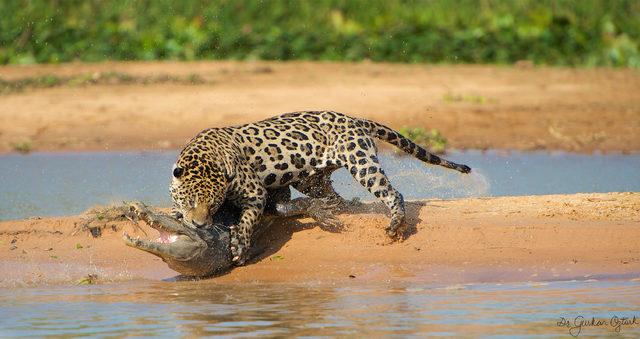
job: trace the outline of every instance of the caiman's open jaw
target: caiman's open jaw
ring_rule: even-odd
[[[159,237],[154,241],[131,237],[125,233],[123,240],[129,246],[148,252],[157,256],[167,263],[170,268],[184,275],[202,277],[211,276],[229,270],[233,265],[230,248],[230,237],[228,229],[232,225],[237,224],[240,218],[240,209],[230,204],[223,204],[217,211],[213,217],[213,225],[200,228],[190,226],[166,214],[152,211],[140,202],[127,203],[132,218],[136,218],[144,221],[159,232]],[[302,215],[309,215],[327,226],[335,227],[337,219],[326,211],[336,208],[321,199],[297,198],[277,207],[274,215],[261,217],[266,224],[269,217],[290,217]],[[258,228],[253,231],[255,236],[265,228]]]
[[[179,236],[178,234],[173,234],[162,230],[158,230],[159,232],[159,237],[154,241],[164,244],[170,244],[176,242]]]
[[[169,265],[169,267],[184,275],[197,276],[208,276],[229,269],[231,265],[229,246],[229,236],[228,232],[214,230],[210,228],[200,229],[189,226],[167,215],[150,211],[142,203],[130,203],[130,208],[137,216],[159,232],[159,237],[154,241],[131,237],[124,233],[123,240],[127,245],[150,253],[159,257]]]
[[[154,240],[145,240],[138,237],[134,238],[125,233],[124,238],[125,243],[130,246],[153,254],[165,260],[166,259],[181,261],[188,261],[193,259],[199,255],[202,251],[206,250],[206,243],[200,240],[195,240],[183,234],[174,234],[166,232],[160,230],[160,236]]]

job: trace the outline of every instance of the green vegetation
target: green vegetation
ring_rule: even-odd
[[[26,154],[30,153],[33,149],[33,145],[31,141],[32,140],[25,140],[13,144],[13,149],[17,152],[24,154]]]
[[[23,78],[15,80],[4,80],[0,77],[0,95],[20,92],[29,89],[47,88],[61,86],[81,86],[101,84],[150,84],[167,83],[196,84],[211,83],[198,74],[190,74],[186,76],[175,76],[163,74],[148,76],[136,76],[125,73],[117,72],[97,72],[95,73],[88,73],[67,77],[51,75]]]
[[[364,60],[404,62],[485,63],[509,64],[522,60],[530,60],[537,64],[564,65],[640,67],[640,0],[464,0],[456,1],[434,0],[311,0],[289,1],[221,0],[213,2],[201,0],[111,0],[28,1],[5,0],[0,2],[0,64],[52,63],[73,61],[128,60],[262,59],[277,60],[305,59],[312,60]]]
[[[92,285],[97,283],[98,278],[97,274],[89,274],[84,277],[76,281],[76,285]]]
[[[444,154],[446,150],[447,142],[446,138],[437,129],[433,129],[429,132],[422,128],[418,127],[416,128],[402,127],[399,131],[401,135],[405,136],[417,144],[429,150],[433,153],[440,154]]]
[[[483,104],[489,102],[495,102],[495,99],[489,99],[486,97],[479,95],[464,95],[448,93],[443,96],[443,100],[447,102],[465,102],[475,104]]]

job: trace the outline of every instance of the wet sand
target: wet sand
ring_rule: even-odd
[[[640,270],[640,193],[609,193],[605,194],[587,194],[414,201],[406,203],[410,236],[404,242],[388,244],[383,229],[388,221],[379,205],[339,216],[348,229],[339,233],[322,229],[310,219],[292,220],[272,225],[257,244],[265,249],[261,256],[246,266],[212,279],[220,283],[279,282],[361,283],[366,282],[412,282],[445,283],[539,281],[569,279],[638,278]],[[121,239],[122,231],[146,236],[130,222],[108,222],[102,236],[94,239],[88,232],[71,235],[76,226],[82,222],[84,216],[0,221],[0,286],[55,284],[71,285],[89,274],[97,274],[97,283],[166,279],[176,276],[159,258],[125,246]],[[155,231],[142,224],[149,237],[154,237]]]
[[[141,62],[16,66],[0,66],[0,78],[8,81],[47,75],[67,76],[119,72],[138,77],[165,75],[185,77],[196,75],[205,82],[197,85],[173,83],[145,84],[139,83],[65,86],[46,89],[30,89],[0,96],[0,154],[20,148],[38,151],[117,150],[146,150],[177,149],[198,132],[209,127],[251,122],[285,112],[301,110],[335,110],[381,122],[397,129],[406,126],[440,129],[452,148],[463,149],[565,150],[578,152],[611,151],[633,152],[640,149],[640,71],[631,69],[582,69],[537,67],[453,66],[359,63],[301,62],[222,62]]]

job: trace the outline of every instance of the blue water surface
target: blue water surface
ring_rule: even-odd
[[[82,336],[114,337],[127,336],[166,337],[185,336],[189,337],[218,336],[234,337],[331,336],[421,337],[428,336],[498,338],[569,338],[570,328],[558,324],[563,318],[572,322],[579,316],[609,321],[613,317],[640,317],[640,283],[632,280],[594,281],[561,281],[533,284],[529,283],[444,285],[405,283],[379,284],[294,284],[219,284],[210,280],[198,282],[134,282],[127,284],[63,287],[0,289],[0,337]],[[640,335],[640,324],[621,327],[618,333],[612,325],[581,328],[580,337],[597,337],[610,336],[636,338]]]
[[[441,198],[553,194],[565,194],[588,192],[640,191],[640,155],[604,154],[589,155],[564,153],[530,152],[466,151],[450,153],[447,158],[473,167],[472,175],[465,175],[437,166],[427,165],[409,156],[398,156],[392,153],[381,153],[381,162],[393,185],[408,199]],[[37,153],[26,155],[0,155],[0,220],[17,219],[35,216],[53,216],[77,214],[92,206],[100,204],[118,203],[124,200],[141,200],[152,205],[169,206],[171,202],[168,190],[172,165],[176,158],[177,152],[89,152],[85,153]],[[334,175],[334,186],[345,198],[358,197],[369,200],[374,198],[353,179],[346,170],[339,170]]]

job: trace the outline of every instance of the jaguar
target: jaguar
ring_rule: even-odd
[[[173,166],[170,192],[174,203],[173,214],[191,227],[202,228],[212,224],[214,214],[227,201],[240,209],[238,224],[230,226],[230,247],[234,264],[243,265],[247,259],[254,228],[265,211],[278,208],[278,203],[291,198],[290,186],[310,198],[321,199],[328,204],[341,205],[345,202],[332,187],[331,175],[336,169],[345,168],[353,178],[390,209],[390,221],[385,233],[393,239],[400,237],[405,228],[405,208],[402,194],[393,187],[380,165],[375,138],[395,146],[425,163],[443,166],[464,173],[470,173],[470,167],[452,162],[433,154],[391,128],[367,119],[353,117],[335,111],[302,111],[287,113],[257,122],[234,126],[210,128],[204,130],[191,139],[182,150]]]

